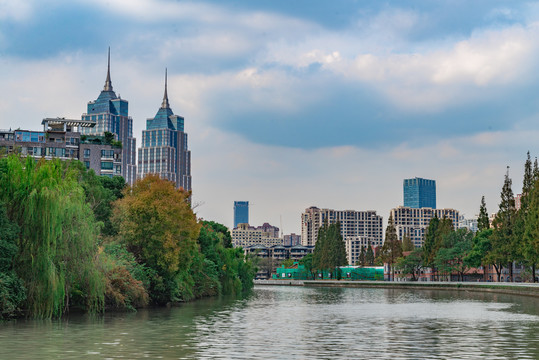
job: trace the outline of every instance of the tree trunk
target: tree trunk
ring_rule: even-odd
[[[535,283],[535,281],[536,275],[535,277],[536,269],[536,265],[534,262],[532,265],[532,283]]]
[[[513,265],[512,261],[509,265],[510,273],[510,278],[511,282],[514,282],[513,275]]]
[[[497,274],[497,282],[500,282],[502,266],[498,266],[494,264],[493,265]]]

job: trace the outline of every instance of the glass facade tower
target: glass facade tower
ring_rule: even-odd
[[[85,135],[104,136],[106,131],[114,134],[115,138],[122,142],[122,155],[121,174],[128,184],[132,185],[136,179],[136,163],[135,158],[136,144],[136,140],[133,136],[133,120],[128,114],[128,101],[119,98],[115,93],[112,86],[110,75],[110,50],[109,48],[108,59],[107,76],[104,88],[97,99],[88,103],[87,109],[87,113],[82,114],[82,120],[94,122],[96,126],[82,128],[81,134]]]
[[[247,201],[234,201],[234,228],[237,228],[238,224],[243,223],[249,224],[249,202]]]
[[[184,131],[184,118],[174,114],[170,107],[167,92],[167,76],[165,72],[165,89],[162,103],[154,118],[147,119],[146,128],[142,133],[142,141],[141,148],[138,149],[138,177],[142,178],[148,174],[158,174],[161,178],[169,180],[175,183],[177,188],[181,188],[191,192],[191,154],[188,148],[187,135]]]
[[[429,208],[436,209],[436,181],[417,177],[412,179],[405,179],[403,183],[404,207],[417,208]]]

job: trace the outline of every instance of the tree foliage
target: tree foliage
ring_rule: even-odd
[[[155,271],[156,275],[151,281],[151,298],[156,303],[165,303],[171,301],[185,301],[194,298],[193,287],[194,281],[189,269],[194,260],[198,245],[197,240],[200,231],[200,227],[189,205],[189,193],[175,188],[173,183],[162,179],[155,175],[150,175],[138,181],[124,192],[124,197],[115,203],[114,218],[118,231],[118,239],[135,257],[139,263],[143,263]]]
[[[509,265],[515,258],[516,251],[513,234],[516,215],[515,201],[512,189],[512,181],[509,177],[508,171],[505,176],[504,183],[501,193],[501,200],[499,205],[499,209],[493,222],[493,232],[491,238],[492,246],[491,250],[487,255],[485,260],[487,264],[491,264],[495,267],[498,277],[498,281],[500,281],[500,277],[503,266]]]
[[[14,265],[15,271],[23,281],[27,290],[26,306],[30,316],[48,318],[61,315],[70,305],[78,305],[90,311],[102,311],[104,307],[104,294],[102,274],[96,269],[95,260],[99,227],[90,208],[86,203],[83,189],[79,184],[76,171],[57,160],[35,162],[33,158],[21,159],[14,156],[0,159],[0,200],[6,204],[8,217],[18,225],[20,229],[17,240],[18,253]],[[70,296],[77,293],[84,294],[76,298],[81,302],[75,304],[70,303]]]
[[[394,265],[398,258],[402,257],[402,244],[397,235],[392,216],[390,215],[386,229],[385,238],[384,243],[381,250],[381,260],[389,265],[391,277],[390,281],[394,279]]]
[[[485,201],[485,197],[483,196],[482,196],[479,213],[478,220],[478,227],[479,231],[482,231],[490,228],[490,223],[488,214]]]
[[[313,267],[318,270],[332,270],[339,266],[343,266],[348,264],[344,242],[341,235],[340,227],[340,223],[337,223],[329,225],[326,223],[321,227],[320,227],[317,240],[313,254]]]

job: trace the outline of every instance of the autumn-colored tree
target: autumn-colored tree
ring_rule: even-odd
[[[114,212],[114,218],[118,231],[118,238],[136,258],[138,262],[143,263],[155,271],[157,275],[152,279],[150,293],[153,302],[158,303],[182,300],[191,300],[194,296],[193,289],[194,281],[189,271],[194,258],[198,251],[197,239],[200,231],[200,226],[188,202],[190,194],[180,189],[175,189],[174,183],[160,178],[156,175],[149,175],[135,183],[132,187],[125,190],[124,197],[116,202]]]

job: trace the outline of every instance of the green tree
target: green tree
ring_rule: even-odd
[[[313,253],[313,267],[318,270],[334,271],[337,267],[347,265],[347,261],[345,245],[341,235],[340,227],[340,223],[337,223],[329,225],[326,222],[319,230],[317,241]]]
[[[526,220],[529,210],[530,198],[533,187],[533,175],[532,164],[529,151],[528,152],[524,167],[523,184],[520,200],[520,208],[516,212],[513,227],[512,240],[512,261],[524,262],[525,258],[524,254],[526,245],[525,230],[526,232]]]
[[[366,260],[366,254],[365,245],[364,247],[362,244],[361,249],[357,264],[355,265],[361,266],[365,266]]]
[[[529,206],[525,221],[525,229],[523,239],[523,244],[522,248],[524,257],[526,261],[532,268],[532,278],[535,283],[536,264],[539,263],[539,180],[538,180],[530,193]]]
[[[515,202],[512,189],[511,188],[512,182],[507,171],[501,193],[501,201],[499,205],[499,209],[493,222],[493,233],[491,237],[492,249],[487,255],[485,259],[487,263],[493,265],[497,273],[498,281],[500,281],[502,267],[507,266],[510,270],[510,278],[513,279],[512,268],[512,263],[515,258],[515,251],[513,231],[516,215]]]
[[[490,223],[488,214],[485,202],[485,198],[486,197],[482,196],[479,213],[478,220],[478,227],[479,231],[482,231],[490,228]]]
[[[375,261],[375,257],[370,240],[369,239],[365,257],[365,261],[367,266],[373,266]]]
[[[21,279],[16,274],[14,270],[14,260],[17,256],[18,250],[16,243],[20,229],[16,224],[11,222],[7,217],[5,206],[0,203],[0,320],[16,316],[20,314],[22,305],[26,297],[26,289]]]
[[[313,268],[313,254],[311,253],[304,256],[304,257],[299,260],[299,264],[303,265],[310,278],[314,280],[315,276],[316,269]]]
[[[403,275],[410,275],[412,281],[417,281],[419,277],[420,272],[423,266],[422,248],[414,248],[409,255],[401,257],[397,260],[396,267],[397,270],[400,270]]]
[[[407,252],[415,250],[413,249],[415,248],[411,238],[408,233],[403,234],[402,247],[403,252]]]
[[[402,243],[398,239],[392,216],[390,215],[386,229],[385,236],[385,240],[381,250],[381,260],[389,266],[390,281],[394,281],[395,270],[393,265],[396,263],[397,259],[402,256]]]
[[[457,229],[459,230],[447,233],[443,237],[442,247],[438,251],[434,260],[435,265],[439,272],[446,274],[450,280],[450,275],[456,272],[460,281],[464,281],[464,274],[469,267],[469,263],[465,260],[469,255],[472,250],[474,233],[466,229]]]
[[[71,305],[79,306],[93,312],[104,310],[104,280],[96,265],[97,242],[99,227],[90,208],[86,203],[84,192],[78,181],[78,173],[58,160],[36,162],[33,158],[20,159],[15,156],[0,159],[0,201],[4,201],[9,218],[19,226],[20,231],[17,241],[18,252],[14,264],[15,271],[23,281],[27,290],[26,306],[29,316],[43,318],[62,315]]]
[[[436,242],[438,228],[440,221],[436,215],[430,220],[425,236],[423,247],[423,262],[425,266],[430,267],[434,267],[434,259],[438,249]]]

